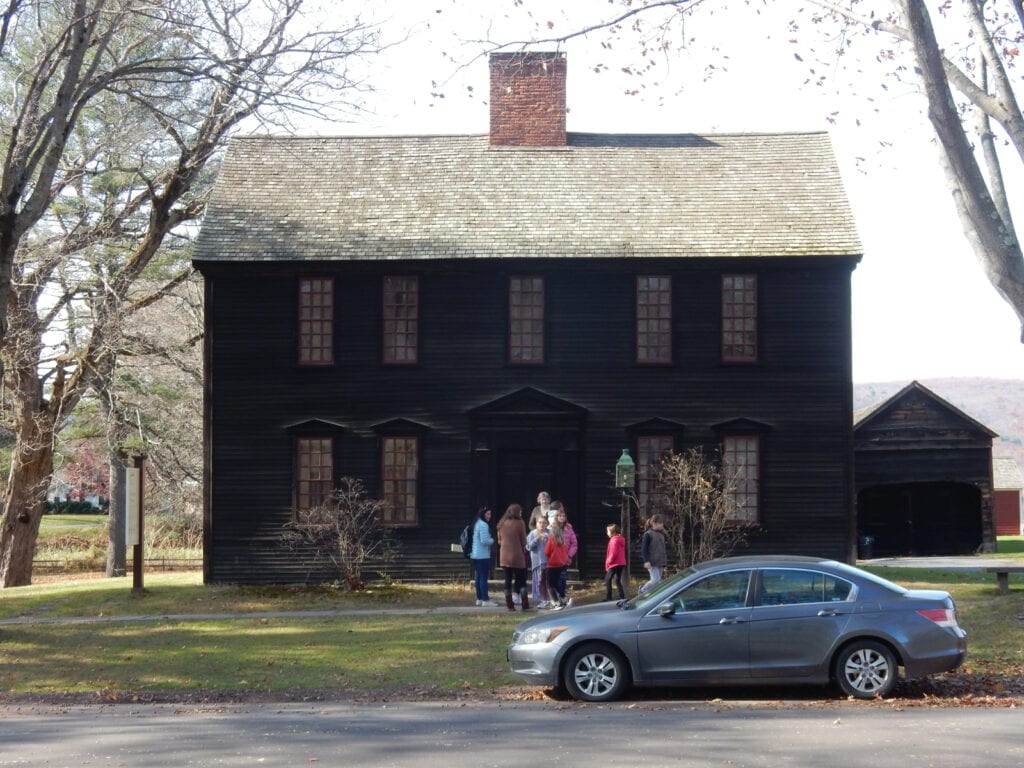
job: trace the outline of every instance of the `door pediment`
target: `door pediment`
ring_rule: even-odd
[[[587,412],[585,408],[527,386],[470,410],[467,414],[475,426],[492,426],[502,423],[508,423],[523,428],[538,422],[545,425],[562,424],[580,427],[586,418]]]

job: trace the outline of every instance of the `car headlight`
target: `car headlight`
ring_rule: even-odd
[[[555,626],[553,627],[544,627],[532,628],[525,631],[515,639],[516,644],[520,645],[541,644],[551,642],[569,627],[565,626]]]

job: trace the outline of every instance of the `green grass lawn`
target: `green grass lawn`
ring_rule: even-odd
[[[327,588],[291,589],[202,585],[198,572],[149,574],[143,595],[131,592],[131,579],[77,579],[5,590],[0,601],[0,618],[147,615],[167,618],[145,622],[62,623],[0,626],[0,689],[14,693],[191,690],[270,691],[320,688],[381,691],[418,689],[489,690],[521,682],[509,673],[504,650],[512,630],[523,614],[489,609],[467,615],[433,614],[297,618],[221,618],[193,621],[174,619],[174,614],[420,607],[472,604],[472,593],[466,585],[420,587],[396,584],[374,586],[365,592],[347,593]],[[986,681],[1024,673],[1024,638],[1020,618],[1024,611],[1024,584],[1011,582],[1011,593],[1000,595],[990,574],[879,567],[870,569],[905,586],[947,589],[957,601],[961,624],[969,633],[970,657],[963,673]],[[596,600],[604,586],[592,585],[574,592],[578,603]]]

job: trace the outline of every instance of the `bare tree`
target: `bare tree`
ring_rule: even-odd
[[[1013,74],[1024,40],[1024,4],[1019,0],[933,0],[847,0],[840,2],[809,0],[792,4],[793,28],[833,45],[838,55],[849,56],[855,37],[885,39],[872,54],[892,62],[891,76],[902,78],[908,72],[922,86],[930,121],[940,148],[939,158],[966,237],[991,285],[1016,312],[1024,342],[1024,256],[1010,212],[1012,208],[1003,179],[1002,162],[1024,166],[1024,117],[1016,95]],[[686,34],[679,34],[684,22],[699,9],[728,13],[729,0],[612,0],[593,16],[560,32],[539,21],[535,38],[487,44],[512,48],[538,44],[558,46],[581,36],[604,33],[614,41],[633,41],[639,54],[633,72],[642,74],[657,53],[700,31],[699,19],[688,23]],[[932,13],[941,14],[948,37],[940,41],[933,24]],[[998,143],[1005,143],[1016,159],[999,156]],[[910,62],[901,59],[900,43],[909,48]],[[800,28],[797,17],[809,19],[811,24]],[[515,0],[517,5],[531,6],[530,0]],[[727,40],[718,46],[727,49]]]
[[[363,589],[363,569],[372,561],[387,565],[395,554],[395,542],[388,536],[388,529],[381,523],[386,502],[369,498],[360,480],[346,477],[341,479],[340,485],[323,504],[298,512],[295,520],[285,524],[281,539],[288,548],[312,554],[311,568],[315,568],[317,563],[326,563],[341,587],[350,590]]]
[[[694,563],[729,555],[744,542],[753,529],[751,525],[738,522],[734,500],[735,479],[718,464],[708,459],[701,448],[694,447],[681,454],[670,453],[659,462],[657,491],[667,513],[666,537],[680,568],[684,568]]]
[[[326,101],[338,106],[355,85],[346,72],[352,58],[376,50],[376,33],[357,19],[345,27],[301,17],[305,0],[265,0],[259,7],[243,0],[164,0],[159,3],[119,0],[24,1],[4,17],[3,67],[12,107],[0,114],[6,153],[0,204],[0,306],[5,302],[8,331],[3,340],[4,378],[16,440],[0,530],[0,585],[30,584],[33,552],[53,465],[55,439],[87,393],[112,381],[126,330],[133,319],[188,278],[187,269],[167,269],[160,256],[172,245],[184,246],[204,208],[212,175],[210,165],[232,131],[248,117],[317,110]]]

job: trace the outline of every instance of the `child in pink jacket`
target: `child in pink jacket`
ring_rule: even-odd
[[[605,579],[606,601],[612,600],[612,583],[616,583],[619,599],[625,599],[626,595],[622,581],[622,576],[627,560],[626,543],[618,524],[610,523],[606,528],[609,539],[607,544],[605,566],[606,572]]]

